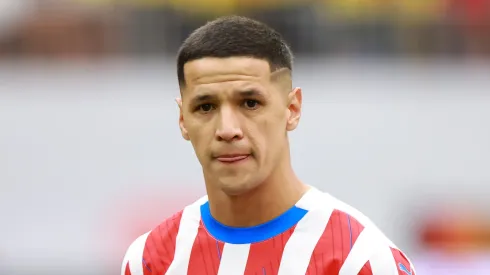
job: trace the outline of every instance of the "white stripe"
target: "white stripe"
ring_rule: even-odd
[[[121,271],[121,275],[124,275],[125,273],[127,263],[129,263],[129,268],[132,275],[143,275],[143,255],[146,241],[150,232],[147,233],[139,237],[132,243],[128,249],[124,258],[122,267]]]
[[[325,209],[310,210],[298,223],[295,228],[293,233],[286,244],[283,253],[279,268],[278,275],[290,275],[305,274],[309,265],[312,254],[329,221],[333,208],[328,209],[325,203]]]
[[[357,275],[362,268],[379,248],[380,244],[379,238],[374,232],[371,228],[365,228],[360,234],[357,239],[348,255],[341,268],[338,275]]]
[[[222,256],[219,267],[218,275],[243,275],[246,267],[250,249],[250,244],[235,244],[225,243]]]
[[[397,267],[389,244],[384,236],[374,228],[365,228],[360,234],[340,270],[338,275],[357,275],[365,264],[369,261],[373,275],[398,275]]]
[[[378,231],[378,233],[383,235],[383,237],[390,247],[397,248],[395,244],[385,236],[379,228],[366,216],[358,210],[342,201],[341,201],[327,193],[322,193],[323,195],[322,200],[328,201],[332,204],[334,208],[348,214],[349,215],[357,220],[361,224],[366,228],[371,228],[375,231]]]
[[[387,245],[382,246],[370,259],[370,263],[373,275],[398,275],[398,269],[391,248]]]
[[[200,222],[200,207],[208,198],[204,197],[196,202],[186,207],[183,211],[176,239],[175,251],[174,258],[165,275],[178,275],[187,274],[192,248],[197,235]]]
[[[296,207],[301,208],[306,210],[310,210],[315,209],[319,207],[325,207],[325,204],[328,203],[330,204],[331,202],[325,200],[325,195],[318,190],[313,187],[310,187],[310,188],[301,198],[295,205]]]

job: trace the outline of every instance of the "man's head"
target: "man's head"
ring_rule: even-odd
[[[179,84],[182,98],[177,100],[180,108],[180,127],[183,137],[191,142],[202,166],[206,179],[213,183],[212,188],[218,188],[230,195],[237,195],[253,189],[277,171],[281,163],[289,162],[289,150],[287,132],[295,129],[300,119],[302,97],[300,88],[293,89],[291,77],[292,63],[292,54],[288,46],[278,33],[262,23],[242,17],[234,16],[217,19],[203,26],[192,33],[185,41],[179,51],[177,63]]]

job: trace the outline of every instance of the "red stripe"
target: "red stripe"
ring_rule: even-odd
[[[129,266],[129,261],[126,265],[124,275],[131,275],[130,269]]]
[[[307,274],[337,274],[348,255],[357,238],[364,228],[357,220],[343,212],[338,210],[334,210],[327,225],[314,250],[307,270]]]
[[[359,275],[374,275],[371,268],[369,261],[363,266],[363,267],[358,274]]]
[[[411,269],[411,265],[410,262],[406,256],[399,250],[395,248],[391,248],[392,253],[395,261],[398,268],[398,274],[401,275],[415,275],[415,272]],[[409,273],[402,271],[406,268],[408,272]]]
[[[142,260],[144,275],[151,274],[163,274],[166,272],[174,258],[176,238],[179,228],[180,222],[182,215],[182,210],[170,218],[167,219],[150,233],[145,244],[144,252],[142,256]]]
[[[224,245],[224,243],[217,241],[208,234],[201,221],[198,231],[198,233],[193,245],[189,262],[188,271],[188,275],[198,274],[209,275],[213,274],[217,274],[222,253]]]
[[[262,242],[251,244],[247,264],[244,274],[247,275],[264,274],[277,274],[278,272],[285,245],[293,233],[295,228],[295,226],[281,234]]]

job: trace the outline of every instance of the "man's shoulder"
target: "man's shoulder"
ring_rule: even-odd
[[[330,215],[330,223],[336,224],[336,226],[347,229],[351,231],[363,231],[363,229],[368,229],[368,231],[379,236],[387,241],[389,245],[394,245],[384,234],[370,218],[362,212],[356,208],[333,196],[326,192],[318,191],[317,200],[321,201],[322,208],[324,215]]]
[[[147,260],[145,260],[145,254],[154,252],[158,252],[159,256],[162,257],[170,256],[175,246],[175,242],[180,224],[180,223],[184,210],[182,210],[167,218],[157,226],[151,230],[137,237],[129,246],[125,254],[123,261],[123,269],[121,274],[127,274],[125,270],[134,270],[135,268],[131,268],[131,265],[135,265],[138,269],[142,262],[147,266],[152,264]]]
[[[321,249],[316,250],[318,254],[331,254],[333,261],[338,263],[339,269],[334,272],[343,271],[338,274],[399,274],[393,272],[404,269],[410,274],[415,274],[415,272],[411,273],[413,266],[405,255],[369,218],[356,208],[326,193],[318,191],[316,195],[315,200],[316,207],[310,210],[316,211],[324,215],[328,215],[328,222],[323,234],[319,239],[318,244]]]
[[[168,267],[175,252],[177,236],[182,223],[183,222],[199,218],[199,209],[202,204],[207,201],[207,197],[203,197],[164,220],[150,231],[140,236],[133,241],[127,250],[124,259],[121,274],[125,274],[126,269],[129,270],[136,270],[140,268],[143,260],[143,267],[149,270],[160,270]],[[151,261],[152,255],[157,255],[160,260],[157,266]],[[134,265],[133,269],[130,265]]]
[[[168,217],[150,231],[140,236],[135,240],[131,246],[139,240],[143,238],[146,239],[145,242],[152,238],[158,238],[159,242],[164,242],[168,240],[175,240],[177,234],[183,218],[186,219],[190,216],[196,216],[200,214],[199,208],[203,203],[207,201],[207,195],[194,202],[188,205],[179,211]]]

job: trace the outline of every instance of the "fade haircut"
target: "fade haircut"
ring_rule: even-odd
[[[177,60],[177,70],[179,85],[183,88],[186,83],[184,72],[184,65],[189,62],[195,60],[208,57],[222,58],[233,57],[250,57],[264,60],[268,62],[272,72],[281,69],[287,69],[292,70],[293,55],[289,47],[286,42],[279,33],[265,24],[246,17],[238,16],[229,16],[219,18],[206,24],[192,32],[189,37],[185,40],[179,50]]]

